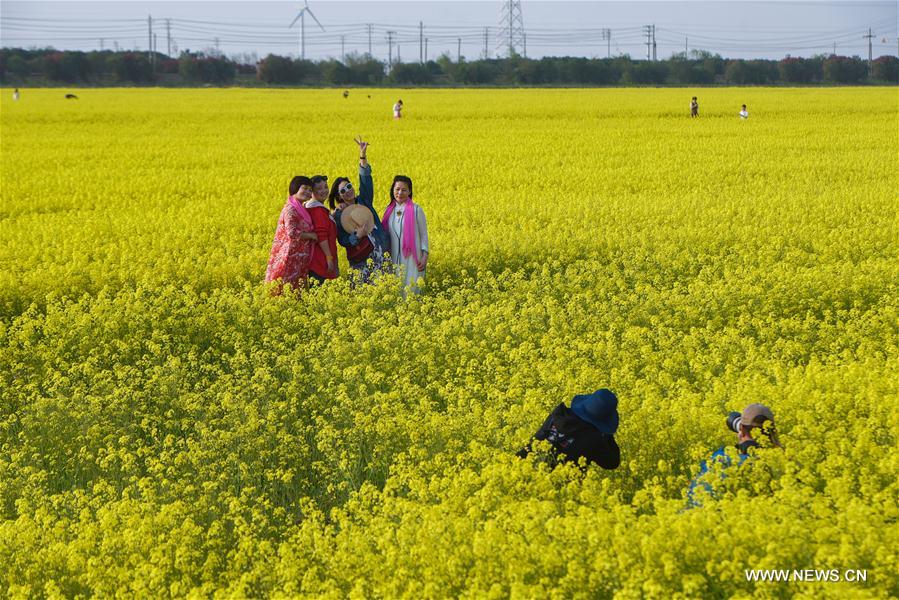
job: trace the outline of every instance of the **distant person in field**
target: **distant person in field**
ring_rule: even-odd
[[[739,113],[740,118],[746,120],[744,119],[748,119],[749,114],[747,110],[747,105],[743,104]]]
[[[607,470],[616,469],[620,464],[620,451],[614,437],[619,424],[618,403],[616,395],[608,389],[600,389],[591,394],[573,396],[570,409],[563,402],[556,406],[526,446],[516,454],[523,459],[533,452],[532,445],[534,440],[545,440],[551,444],[550,466],[554,467],[561,462],[576,462],[583,457],[588,464],[595,464]]]
[[[751,403],[741,413],[734,411],[728,414],[726,421],[726,427],[737,434],[737,442],[735,446],[737,457],[737,466],[740,466],[751,457],[750,449],[758,449],[772,447],[782,448],[776,432],[773,413],[769,407],[758,403]],[[702,478],[710,471],[710,463],[719,465],[725,468],[731,466],[733,461],[727,452],[727,447],[723,446],[712,454],[708,460],[703,460],[700,466],[700,471],[692,481],[688,491],[688,502],[692,507],[701,504],[696,497],[697,489],[702,488],[712,495],[713,491],[711,484]]]
[[[347,99],[349,95],[349,91],[348,90],[344,90],[342,96],[343,94],[343,98]]]
[[[413,202],[413,186],[411,178],[401,175],[396,175],[390,187],[390,203],[386,209],[382,221],[382,226],[388,237],[390,256],[395,266],[397,274],[404,278],[404,288],[410,288],[413,293],[420,293],[419,283],[424,280],[429,251],[427,224],[423,209]]]
[[[699,116],[699,106],[698,101],[696,96],[693,96],[690,105],[690,114],[691,118]]]
[[[311,255],[313,251],[313,244],[319,239],[314,231],[312,218],[303,203],[312,197],[312,181],[306,176],[297,176],[292,179],[289,185],[289,196],[280,214],[271,251],[265,278],[266,282],[278,282],[282,284],[289,284],[295,288],[305,289]],[[279,294],[282,288],[279,284],[274,293]]]
[[[373,182],[370,163],[367,158],[368,143],[358,136],[355,141],[359,148],[359,189],[357,195],[351,181],[345,177],[335,179],[329,195],[329,206],[333,212],[333,217],[336,226],[338,243],[346,249],[348,260],[351,268],[357,271],[362,282],[368,283],[383,269],[388,239],[377,212],[373,206]]]
[[[336,225],[324,203],[329,194],[329,190],[327,177],[323,175],[317,175],[312,178],[312,187],[313,197],[304,204],[312,217],[314,229],[318,240],[317,247],[313,254],[309,268],[309,277],[314,285],[323,284],[326,280],[338,278],[338,269],[336,249]]]
[[[394,119],[400,119],[402,116],[401,112],[403,108],[403,102],[400,98],[395,104],[393,108]]]
[[[18,101],[20,96],[20,93],[18,88],[15,88],[15,89],[12,96],[14,101]]]

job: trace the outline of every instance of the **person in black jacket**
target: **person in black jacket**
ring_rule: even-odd
[[[607,389],[601,389],[589,395],[577,395],[572,400],[570,409],[562,402],[550,414],[528,444],[516,454],[523,459],[532,452],[531,446],[534,439],[548,441],[552,447],[551,466],[556,466],[559,462],[570,461],[575,462],[583,456],[589,464],[596,464],[605,469],[612,470],[620,465],[620,450],[613,437],[619,423],[617,408],[618,400],[614,393]]]

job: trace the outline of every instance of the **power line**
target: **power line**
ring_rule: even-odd
[[[595,51],[602,47],[610,58],[613,36],[617,47],[645,44],[647,60],[658,59],[658,43],[689,50],[685,37],[696,47],[718,52],[727,51],[749,54],[816,50],[829,51],[836,44],[846,50],[861,53],[860,29],[770,28],[778,35],[761,40],[747,35],[737,37],[728,34],[726,29],[708,30],[691,25],[684,27],[630,26],[612,27],[532,27],[525,31],[520,16],[520,0],[503,0],[503,17],[500,28],[494,28],[495,42],[500,54],[522,51],[526,54],[526,41],[534,48],[572,48]],[[106,46],[111,40],[134,39],[147,32],[147,49],[149,53],[157,47],[153,37],[156,27],[165,27],[166,50],[169,55],[174,51],[174,38],[190,43],[213,43],[217,37],[222,47],[258,46],[285,47],[296,43],[295,34],[285,31],[283,23],[245,22],[177,18],[113,19],[4,17],[1,22],[3,43],[61,44],[91,47]],[[389,44],[419,44],[419,61],[425,61],[424,22],[419,20],[416,24],[340,23],[324,31],[307,32],[302,42],[318,49],[341,47],[341,58],[351,51],[367,49],[369,57],[374,51],[374,37],[391,32]],[[457,58],[461,58],[461,45],[483,43],[485,57],[490,57],[491,27],[442,22],[428,26],[428,44],[434,46],[456,44]],[[861,38],[868,40],[869,59],[873,60],[874,47],[894,49],[893,44],[875,44],[873,30],[879,30],[893,39],[896,24],[874,23]],[[387,47],[388,53],[392,56],[392,47]]]

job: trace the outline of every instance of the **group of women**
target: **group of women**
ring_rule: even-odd
[[[266,274],[266,282],[279,282],[278,291],[285,282],[295,288],[303,289],[338,277],[337,244],[345,248],[349,265],[359,281],[370,284],[381,272],[393,271],[403,278],[405,287],[417,293],[425,274],[429,252],[427,224],[424,212],[413,200],[413,184],[410,178],[400,175],[395,176],[390,188],[390,202],[381,218],[373,205],[374,191],[370,165],[367,158],[368,143],[357,137],[356,142],[359,148],[359,194],[347,177],[337,177],[329,189],[327,176],[296,176],[290,182],[289,195],[279,217]]]

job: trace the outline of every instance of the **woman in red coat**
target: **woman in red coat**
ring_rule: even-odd
[[[312,186],[313,198],[305,203],[305,207],[311,215],[314,229],[318,241],[309,266],[309,275],[314,283],[320,284],[329,279],[335,279],[338,275],[336,244],[337,236],[337,229],[328,209],[322,202],[328,198],[329,192],[327,177],[321,175],[317,175],[312,178]]]

